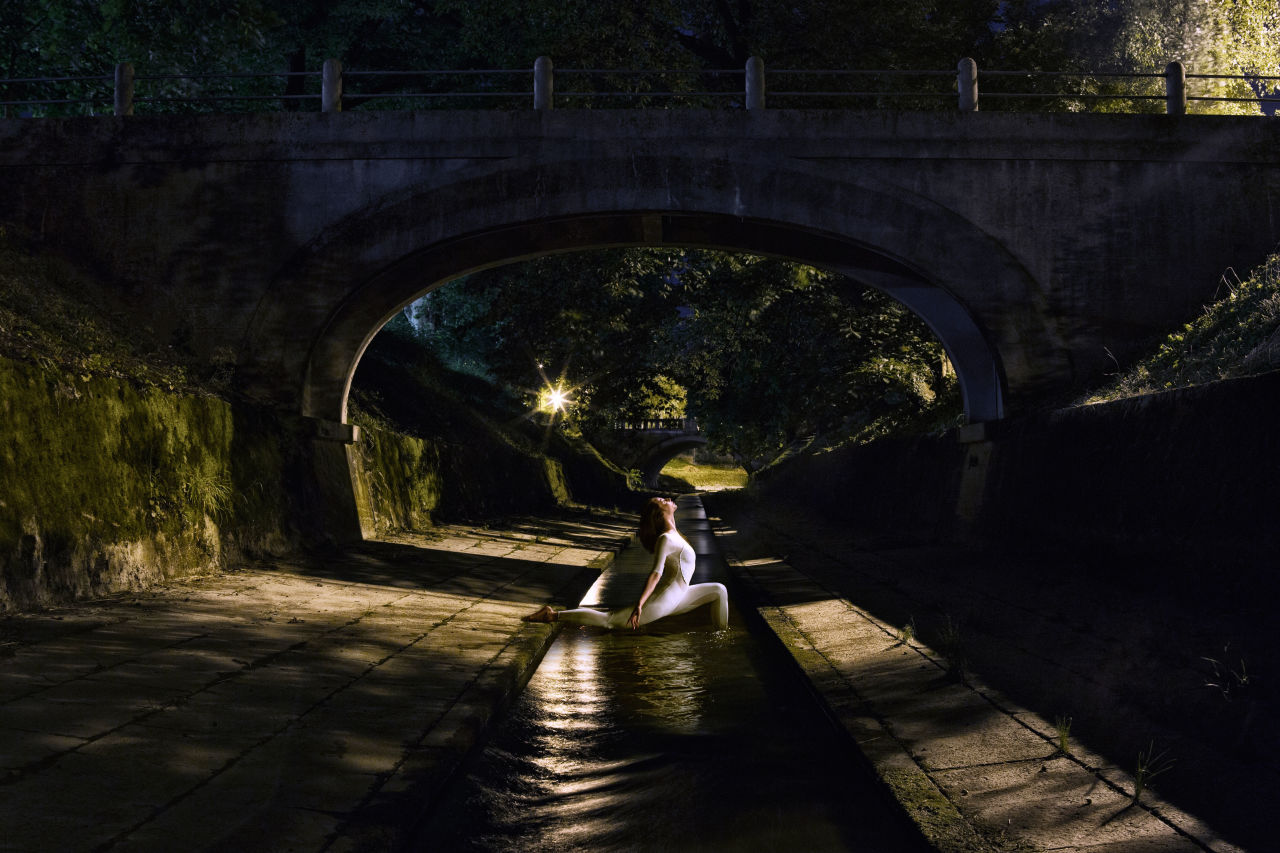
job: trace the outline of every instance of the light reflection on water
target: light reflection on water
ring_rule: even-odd
[[[567,627],[554,643],[526,689],[468,773],[442,800],[414,849],[436,851],[765,851],[902,851],[919,849],[801,686],[772,650],[763,649],[746,631],[736,611],[727,630],[713,631],[706,613],[697,612],[652,624],[637,633]],[[688,536],[699,552],[699,581],[717,578],[702,560],[703,544]]]

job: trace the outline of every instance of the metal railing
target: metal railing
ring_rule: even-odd
[[[691,418],[649,418],[633,420],[618,421],[613,424],[613,430],[620,431],[639,432],[654,431],[696,433],[700,432],[695,419]]]
[[[550,110],[559,101],[574,106],[724,106],[754,111],[766,108],[765,64],[753,56],[741,70],[663,69],[571,69],[555,71],[551,59],[541,56],[531,69],[422,70],[414,71],[344,70],[339,60],[326,60],[320,71],[136,75],[132,63],[120,63],[111,75],[0,79],[0,108],[34,114],[37,107],[87,106],[125,116],[134,114],[135,105],[150,104],[199,109],[218,104],[265,105],[273,102],[287,109],[316,102],[322,112],[338,112],[350,106],[403,108],[429,102],[466,106],[492,104]],[[904,105],[908,108],[953,99],[960,111],[978,111],[980,101],[1055,101],[1066,110],[1104,101],[1138,107],[1163,101],[1165,113],[1182,115],[1190,102],[1257,103],[1267,116],[1280,112],[1280,86],[1268,93],[1269,84],[1280,77],[1188,73],[1181,62],[1172,62],[1161,72],[1092,72],[980,70],[974,60],[965,57],[954,70],[867,69],[855,70],[774,70],[768,79],[780,87],[767,95],[774,106],[827,108]],[[1250,86],[1254,96],[1191,94],[1187,81],[1233,81]],[[570,81],[572,88],[556,92],[556,78]],[[1085,91],[1102,83],[1115,91]],[[285,92],[268,91],[284,79]],[[1047,85],[1054,91],[1018,89]]]

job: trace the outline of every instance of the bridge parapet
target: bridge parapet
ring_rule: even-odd
[[[317,102],[320,112],[342,112],[345,102],[402,110],[407,99],[412,105],[464,98],[492,106],[529,106],[538,111],[552,110],[556,96],[576,106],[722,106],[753,111],[766,108],[766,71],[761,58],[750,57],[742,69],[558,69],[543,55],[528,69],[346,70],[338,59],[326,59],[320,71],[291,72],[303,87],[299,92],[268,94],[280,73],[136,74],[133,63],[119,62],[111,74],[0,79],[0,108],[6,118],[13,106],[24,116],[51,109],[61,116],[80,108],[101,116],[109,103],[115,116],[133,115],[135,103],[179,104],[185,109],[224,111],[275,101],[283,103]],[[934,69],[772,69],[769,74],[771,97],[789,107],[882,107],[885,102],[953,101],[960,112],[977,112],[980,99],[1032,101],[1056,110],[1092,109],[1101,102],[1141,111],[1143,102],[1163,101],[1168,115],[1184,115],[1190,101],[1257,103],[1264,114],[1274,116],[1280,106],[1280,87],[1268,93],[1269,84],[1280,79],[1252,74],[1188,74],[1182,61],[1173,60],[1162,70],[1135,72],[1046,71],[981,69],[972,58],[960,58],[955,71]],[[346,91],[346,83],[390,76],[407,80],[392,91]],[[1102,78],[1121,84],[1124,91],[1084,92],[1088,81]],[[574,81],[574,89],[555,91],[556,74]],[[1068,80],[1079,84],[1080,91],[1066,92],[1053,84]],[[187,87],[186,93],[168,90],[175,80]],[[491,85],[495,77],[511,82],[494,91]],[[1202,86],[1198,91],[1188,90],[1189,79]],[[618,76],[633,82],[618,85]]]
[[[695,418],[650,418],[624,421],[618,421],[613,424],[613,430],[620,432],[679,432],[699,435],[700,431]]]

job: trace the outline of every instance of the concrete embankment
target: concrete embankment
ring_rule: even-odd
[[[916,691],[888,697],[878,715],[904,714],[935,733],[972,715],[960,705],[933,707],[935,698],[961,689],[940,679],[949,657],[963,658],[974,696],[991,697],[991,710],[1029,724],[1049,757],[1057,719],[1070,720],[1070,737],[1084,759],[1074,762],[1114,796],[1131,790],[1141,755],[1165,755],[1153,785],[1165,800],[1155,811],[1208,849],[1269,849],[1275,832],[1258,804],[1280,791],[1280,780],[1267,758],[1280,748],[1280,654],[1274,645],[1275,557],[1280,541],[1280,444],[1273,427],[1280,410],[1280,372],[1208,386],[1029,417],[945,437],[886,442],[800,458],[765,477],[737,512],[751,514],[764,543],[753,557],[797,572],[817,600],[843,609],[805,627],[800,616],[783,618],[809,648],[835,643],[827,660],[866,702],[878,691],[884,650],[908,632],[919,641],[896,650],[944,661]],[[1042,775],[1006,777],[947,789],[948,765],[915,748],[911,758],[962,813],[983,791],[983,821],[1007,807],[1006,820],[1035,826],[1034,810],[1090,809],[1102,801],[1092,795],[1073,798],[1074,782],[1049,790]],[[1109,823],[1064,844],[1109,843]],[[986,760],[995,768],[1015,760],[992,744]],[[849,637],[821,640],[827,624],[844,625]],[[743,526],[748,522],[709,499],[708,508]],[[954,765],[976,768],[983,763],[981,743],[975,756]],[[1043,761],[1050,779],[1063,760]]]
[[[754,607],[793,659],[835,722],[854,740],[882,782],[937,850],[952,852],[1054,850],[1116,851],[1155,850],[1166,852],[1269,850],[1270,816],[1259,806],[1280,792],[1280,777],[1249,751],[1233,751],[1174,728],[1137,695],[1143,691],[1218,713],[1214,725],[1229,725],[1221,695],[1206,689],[1200,672],[1151,654],[1148,620],[1170,620],[1169,632],[1186,629],[1171,611],[1149,612],[1141,605],[1116,611],[1088,606],[1098,598],[1086,585],[1060,575],[1044,589],[1035,574],[1067,567],[1043,555],[1012,564],[988,566],[979,555],[956,548],[867,547],[854,532],[780,509],[717,496],[705,503],[735,578],[739,603]],[[1142,791],[1136,790],[1141,753],[1150,761]],[[1003,583],[999,574],[1015,569],[1025,572],[1021,583]]]
[[[1137,555],[1196,557],[1200,568],[1273,568],[1280,535],[1280,440],[1274,426],[1280,416],[1280,376],[1280,372],[969,427],[943,436],[884,441],[796,458],[759,478],[758,494],[808,508],[833,521],[852,524],[907,541],[1055,542],[1072,547],[1118,549]]]
[[[524,450],[491,430],[473,429],[466,443],[406,436],[385,428],[366,428],[364,440],[350,447],[317,439],[314,423],[211,396],[136,385],[118,378],[72,374],[62,369],[0,359],[0,405],[9,428],[0,456],[0,613],[133,590],[232,567],[245,558],[285,554],[335,537],[328,525],[333,510],[317,479],[331,477],[338,492],[356,482],[362,524],[368,534],[425,529],[442,520],[474,519],[551,510],[574,498],[612,505],[626,488],[625,477],[566,446],[555,455]]]
[[[431,535],[367,543],[340,556],[259,563],[239,571],[180,581],[157,590],[0,619],[0,848],[26,851],[228,849],[251,851],[393,850],[536,667],[559,626],[522,623],[519,618],[541,603],[575,604],[632,535],[633,517],[579,513],[572,516],[527,518],[488,528],[441,526]]]

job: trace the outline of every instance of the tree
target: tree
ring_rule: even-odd
[[[1083,0],[1012,0],[1003,7],[998,54],[1006,67],[1104,72],[1159,73],[1173,60],[1182,61],[1190,74],[1280,76],[1280,6],[1273,0],[1115,0],[1106,4]],[[1191,79],[1188,90],[1193,96],[1247,98],[1242,102],[1190,101],[1188,112],[1258,114],[1258,105],[1245,79],[1221,80]],[[1090,102],[1068,100],[1071,94],[1141,94],[1158,96],[1163,93],[1161,81],[1094,78],[1084,82],[1062,81],[1057,89],[1068,97],[1067,108],[1088,109]],[[1152,101],[1105,101],[1100,108],[1127,111],[1164,111],[1160,99]]]
[[[575,402],[570,415],[588,433],[608,428],[615,420],[689,415],[697,418],[713,443],[755,468],[801,435],[848,436],[887,416],[954,418],[959,409],[952,382],[942,376],[943,350],[916,317],[888,298],[831,274],[786,261],[720,253],[649,250],[611,250],[550,257],[477,274],[427,295],[411,312],[422,337],[448,364],[525,391],[530,407],[543,385],[565,385]]]

